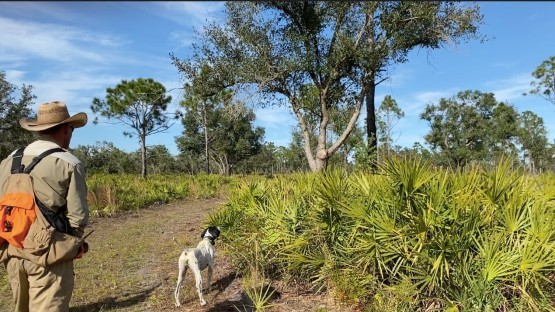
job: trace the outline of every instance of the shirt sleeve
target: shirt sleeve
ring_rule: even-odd
[[[74,166],[74,169],[70,179],[68,191],[66,199],[67,201],[67,216],[70,224],[77,236],[82,237],[86,226],[88,225],[89,219],[89,209],[87,201],[87,196],[88,190],[87,190],[85,169],[82,163],[79,163]]]

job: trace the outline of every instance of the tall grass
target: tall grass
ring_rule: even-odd
[[[88,202],[93,215],[108,215],[122,211],[138,209],[156,203],[166,203],[178,199],[198,199],[216,197],[221,195],[228,191],[234,184],[238,183],[239,178],[216,175],[153,175],[146,179],[136,175],[126,175],[94,174],[87,179],[88,191]]]
[[[264,276],[310,285],[316,290],[332,291],[339,299],[363,307],[367,310],[423,311],[442,310],[461,311],[553,311],[553,281],[555,266],[555,183],[552,176],[529,176],[513,168],[511,160],[501,160],[494,169],[484,169],[476,166],[458,170],[438,170],[422,159],[391,158],[381,166],[379,175],[360,171],[349,173],[334,168],[318,174],[282,176],[267,180],[261,179],[243,183],[231,196],[229,203],[221,210],[209,216],[209,222],[225,226],[224,244],[237,268],[247,274],[254,264],[264,270]],[[253,251],[252,246],[258,246],[257,253]]]

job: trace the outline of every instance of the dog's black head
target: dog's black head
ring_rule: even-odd
[[[208,238],[211,240],[212,244],[214,244],[214,241],[218,238],[220,234],[220,230],[219,227],[214,226],[210,226],[203,231],[201,235],[201,239]]]

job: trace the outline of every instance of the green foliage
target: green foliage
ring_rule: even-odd
[[[163,85],[150,78],[147,79],[141,78],[138,79],[129,81],[123,80],[115,88],[107,88],[105,100],[94,98],[90,107],[93,113],[97,114],[101,117],[109,120],[113,120],[131,128],[134,132],[124,132],[124,135],[131,137],[136,136],[139,140],[142,159],[141,175],[146,178],[147,170],[146,141],[146,137],[153,134],[163,132],[170,128],[171,115],[166,112],[168,104],[171,102],[171,96],[166,96],[166,90]],[[94,123],[98,123],[100,117],[96,116]],[[180,113],[176,113],[175,116],[177,119]]]
[[[183,135],[175,140],[181,153],[197,158],[205,163],[205,173],[216,171],[222,174],[231,174],[234,167],[240,165],[259,153],[262,147],[262,141],[264,134],[264,128],[252,126],[255,119],[254,112],[243,104],[238,102],[231,102],[233,96],[227,93],[219,94],[209,97],[191,97],[182,103],[186,111],[182,123],[184,128]],[[218,170],[212,170],[210,163],[217,165]]]
[[[34,139],[33,133],[28,131],[23,131],[19,125],[18,121],[22,118],[36,118],[30,107],[36,97],[32,93],[32,86],[22,85],[20,93],[18,87],[12,84],[6,80],[6,75],[4,71],[0,71],[0,137],[2,137],[2,141],[0,144],[0,160],[6,157],[12,152],[18,148],[31,143]]]
[[[476,37],[477,26],[482,22],[477,6],[465,8],[449,2],[340,2],[238,2],[228,1],[226,5],[227,23],[222,26],[212,24],[204,28],[192,56],[182,61],[172,55],[173,62],[188,81],[194,80],[201,72],[207,80],[203,82],[210,90],[230,87],[257,86],[264,99],[263,104],[273,105],[274,98],[287,99],[298,122],[302,134],[306,158],[312,171],[319,171],[325,168],[329,159],[345,141],[354,129],[367,93],[374,90],[376,80],[389,64],[405,62],[408,54],[414,47],[438,48],[447,41],[456,43],[463,39]],[[333,122],[336,126],[337,137],[330,143],[327,129]],[[318,128],[316,141],[312,142],[311,131]],[[339,119],[333,112],[346,114]]]
[[[136,174],[140,173],[139,160],[131,154],[125,152],[119,149],[112,143],[104,141],[105,142],[97,142],[97,144],[93,146],[80,145],[71,151],[84,165],[88,173],[130,174],[134,173]]]
[[[467,90],[459,93],[451,99],[442,98],[437,105],[428,105],[421,115],[422,119],[428,121],[431,128],[425,139],[440,156],[444,158],[447,164],[457,166],[463,166],[472,161],[490,159],[501,154],[515,155],[515,141],[517,134],[516,124],[517,116],[516,110],[508,104],[497,102],[493,94]]]
[[[140,174],[141,170],[140,162],[141,156],[140,150],[129,152],[122,151],[110,142],[103,141],[93,145],[79,145],[71,151],[85,166],[87,173],[92,174],[97,173],[120,174]],[[170,154],[169,150],[164,145],[154,145],[146,148],[146,154],[148,162],[148,171],[155,175],[164,174],[185,173],[183,172],[192,173],[190,168],[191,164],[184,160]]]
[[[533,89],[529,92],[530,94],[539,95],[545,99],[555,104],[555,56],[551,56],[546,60],[541,63],[532,74],[536,80],[531,82]]]
[[[388,156],[392,147],[392,143],[394,142],[393,135],[393,129],[397,123],[400,118],[404,117],[404,113],[398,106],[396,101],[389,95],[387,95],[382,102],[377,112],[377,124],[379,141],[383,144],[383,150],[382,155]]]
[[[252,286],[247,286],[244,288],[247,296],[252,304],[252,310],[257,311],[263,312],[272,307],[273,305],[269,302],[272,298],[275,292],[275,289],[268,285],[256,285]]]
[[[366,310],[427,311],[434,310],[457,311],[553,311],[552,277],[555,272],[555,221],[554,183],[549,176],[528,176],[518,169],[514,170],[512,159],[500,159],[494,169],[471,165],[457,170],[435,170],[427,159],[419,158],[399,158],[391,157],[379,166],[377,175],[360,170],[350,173],[334,168],[315,174],[283,176],[270,179],[251,180],[233,193],[228,204],[217,213],[217,220],[225,220],[231,234],[224,238],[225,251],[239,269],[249,273],[249,267],[255,267],[266,276],[314,286],[314,290],[329,290],[342,300],[362,307]]]
[[[519,120],[520,124],[518,137],[521,144],[524,155],[525,161],[527,160],[530,171],[536,172],[536,169],[548,169],[554,161],[553,157],[555,150],[555,145],[549,143],[547,135],[547,131],[542,118],[530,111],[526,111],[521,114]]]
[[[492,93],[485,93],[467,90],[459,93],[455,96],[449,99],[442,98],[437,105],[428,105],[420,117],[430,123],[430,130],[425,137],[426,142],[431,146],[437,157],[436,162],[441,165],[464,166],[471,162],[480,162],[484,164],[492,164],[491,159],[507,156],[513,157],[515,164],[526,164],[528,169],[533,172],[553,168],[553,157],[554,145],[548,142],[547,134],[542,118],[529,111],[518,113],[513,106],[506,103],[497,102]],[[516,159],[522,155],[522,159]]]

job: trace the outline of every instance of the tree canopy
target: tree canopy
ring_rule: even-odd
[[[549,168],[550,164],[555,160],[553,158],[555,154],[555,145],[549,143],[545,126],[542,118],[530,111],[524,111],[519,118],[519,132],[518,134],[525,160],[528,164],[530,171],[534,172],[538,168]]]
[[[204,158],[206,173],[211,172],[210,161],[218,167],[218,172],[229,175],[235,166],[258,154],[262,146],[262,141],[264,134],[264,128],[253,126],[255,116],[254,112],[243,104],[234,102],[231,94],[220,93],[210,97],[188,97],[181,105],[186,109],[182,122],[184,128],[183,135],[176,138],[178,148],[182,154],[191,156],[198,159]]]
[[[253,2],[226,2],[227,19],[224,26],[212,24],[203,29],[198,42],[193,45],[193,56],[182,60],[172,55],[174,63],[188,81],[198,76],[199,69],[209,63],[211,72],[205,85],[215,89],[242,86],[255,86],[259,92],[265,96],[263,105],[274,105],[284,98],[295,116],[304,139],[304,151],[311,169],[316,172],[325,167],[328,160],[346,140],[355,126],[366,97],[370,120],[374,125],[369,134],[375,136],[375,124],[373,100],[374,89],[389,64],[404,62],[410,50],[417,46],[436,48],[447,42],[457,42],[461,39],[474,36],[481,18],[477,7],[464,8],[452,2],[415,2],[393,1],[358,2],[316,1],[289,2],[283,1]],[[336,140],[328,140],[327,126],[333,120],[329,113],[337,107],[350,115]],[[306,107],[302,90],[309,85],[315,86],[317,101]],[[318,116],[317,137],[312,139],[310,135],[310,126],[307,122],[308,115]],[[315,150],[311,149],[312,141],[316,139]],[[367,94],[372,94],[370,104]]]
[[[153,134],[166,131],[171,126],[172,114],[167,113],[168,104],[171,102],[171,96],[166,95],[166,90],[164,86],[158,82],[150,78],[146,79],[140,78],[129,81],[123,80],[114,88],[107,88],[105,100],[94,98],[91,106],[91,110],[102,117],[109,120],[114,120],[131,128],[133,132],[124,132],[124,135],[131,137],[136,136],[139,140],[142,158],[142,176],[146,177],[147,172],[146,155],[146,137]],[[93,122],[98,123],[99,117],[97,116]],[[172,116],[177,118],[180,114],[176,113]]]
[[[459,92],[456,96],[448,99],[444,98],[440,99],[438,104],[428,105],[420,117],[430,123],[430,131],[425,137],[426,142],[431,145],[432,149],[447,159],[448,164],[463,166],[471,160],[481,160],[493,157],[495,151],[501,149],[514,155],[515,149],[513,142],[517,134],[515,126],[517,118],[517,111],[507,103],[497,102],[493,94],[467,90]]]
[[[538,95],[554,104],[555,104],[555,56],[551,56],[546,60],[541,63],[531,75],[537,80],[532,81],[530,85],[534,88],[528,93]]]
[[[5,72],[0,71],[0,136],[2,140],[0,144],[0,155],[1,159],[5,158],[12,152],[19,147],[24,146],[32,142],[34,138],[34,134],[28,131],[23,131],[19,125],[18,121],[22,118],[36,118],[35,113],[30,109],[34,102],[35,97],[32,93],[32,86],[28,86],[24,85],[20,88],[7,81]]]

